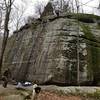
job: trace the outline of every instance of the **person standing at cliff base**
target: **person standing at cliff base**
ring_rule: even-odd
[[[11,77],[11,72],[9,68],[6,70],[5,71],[3,74],[2,81],[3,79],[3,87],[6,88],[9,80]]]

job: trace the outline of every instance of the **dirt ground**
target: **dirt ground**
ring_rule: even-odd
[[[41,92],[43,93],[40,93],[37,99],[38,100],[84,100],[79,96],[68,96],[58,95],[54,93],[45,91]]]
[[[36,100],[87,100],[82,98],[83,97],[77,96],[68,96],[58,95],[54,93],[45,91],[42,91],[38,96]],[[7,95],[0,96],[0,100],[32,100],[30,99],[25,99],[19,95],[15,94],[17,95],[13,95],[9,94],[10,95],[5,96]],[[90,100],[90,99],[89,98],[89,100]]]
[[[100,100],[100,99],[96,99],[84,97],[79,95],[73,96],[75,95],[63,95],[65,94],[55,92],[47,89],[47,90],[42,90],[39,95],[38,95],[36,100]],[[32,100],[30,99],[32,98],[28,99],[25,99],[24,95],[23,97],[20,91],[16,89],[16,87],[12,85],[8,85],[8,87],[7,88],[3,88],[1,84],[0,87],[0,100]],[[50,86],[50,88],[51,90],[51,87],[54,88],[53,86]],[[45,87],[47,88],[47,86]],[[31,94],[30,96],[31,97]]]

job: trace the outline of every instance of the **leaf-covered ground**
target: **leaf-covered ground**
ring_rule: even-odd
[[[38,95],[36,100],[100,100],[99,95],[100,97],[100,93],[99,91],[94,93],[94,94],[83,95],[83,93],[79,93],[80,90],[77,89],[81,88],[84,89],[84,87],[68,87],[63,88],[65,87],[50,86],[41,86],[42,88],[42,90],[39,95]],[[3,88],[1,84],[0,86],[0,100],[31,100],[32,87],[25,88],[25,91],[24,89],[22,90],[18,90],[14,87],[16,86],[10,85],[9,84],[7,88]],[[68,94],[63,92],[67,91],[65,90],[69,91],[65,88],[68,88],[72,90],[71,91],[73,92],[74,88],[76,89],[76,92],[71,94],[71,93]],[[56,90],[56,88],[59,89],[59,88],[63,90],[65,91],[60,91]],[[90,87],[90,89],[93,88],[91,89],[96,88],[100,88],[98,87]],[[89,87],[85,87],[88,90]],[[28,93],[29,95],[27,95]],[[28,96],[28,98],[26,97]]]

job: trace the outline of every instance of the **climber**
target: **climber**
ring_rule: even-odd
[[[60,13],[60,8],[58,4],[55,8],[55,13],[58,18]]]
[[[55,10],[56,16],[59,17],[59,10]]]

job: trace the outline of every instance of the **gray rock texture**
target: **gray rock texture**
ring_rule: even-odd
[[[100,80],[100,32],[100,28],[97,28],[97,23],[87,23],[89,24],[79,21],[79,22],[75,19],[71,19],[66,16],[62,16],[58,18],[57,18],[53,16],[46,16],[42,21],[38,20],[35,21],[28,25],[23,26],[20,30],[16,32],[9,38],[7,48],[4,59],[3,68],[4,70],[6,67],[10,67],[12,71],[13,76],[16,80],[21,81],[25,80],[32,81],[39,80],[37,81],[41,84],[45,83],[62,84],[76,84],[77,82],[77,73],[78,55],[77,55],[79,52],[79,79],[80,83],[83,83],[87,81],[93,81],[95,80],[99,82]],[[77,40],[79,40],[79,44],[78,42]]]

